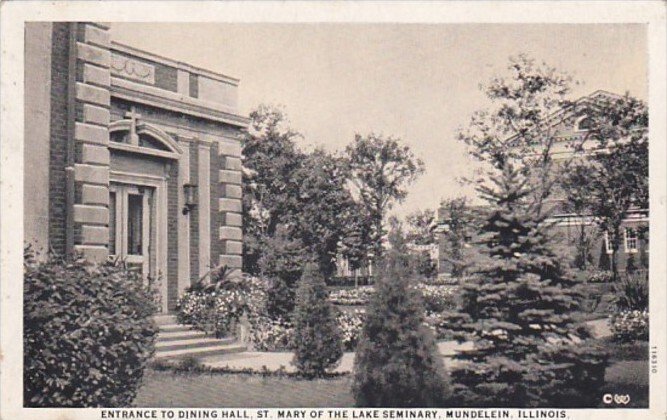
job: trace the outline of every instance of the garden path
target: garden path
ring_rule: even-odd
[[[257,352],[249,351],[235,354],[205,357],[201,359],[202,364],[214,368],[223,368],[240,371],[250,369],[257,371],[265,369],[272,371],[283,370],[287,372],[294,372],[295,368],[291,363],[293,356],[293,352]],[[443,357],[450,358],[454,355],[456,351],[471,348],[471,343],[467,343],[459,344],[453,341],[447,341],[438,343],[438,350]],[[352,371],[354,359],[354,352],[346,352],[343,356],[341,362],[334,372],[338,373],[347,373]]]
[[[214,368],[223,368],[237,371],[248,370],[259,371],[265,369],[271,371],[283,370],[287,372],[294,372],[295,368],[291,363],[294,354],[290,352],[264,352],[248,351],[246,352],[205,357],[201,359],[203,365]],[[438,343],[438,351],[447,359],[446,363],[450,364],[454,362],[450,358],[459,350],[463,350],[472,348],[472,343],[468,342],[460,344],[454,341],[444,341]],[[595,338],[601,338],[612,335],[607,319],[598,319],[586,323],[591,329],[592,333]],[[354,352],[346,352],[335,372],[340,373],[347,373],[352,371],[354,360]]]

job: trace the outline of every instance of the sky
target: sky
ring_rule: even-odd
[[[407,199],[391,211],[400,217],[419,209],[436,209],[442,199],[472,194],[471,188],[461,186],[457,179],[469,173],[473,163],[456,137],[457,131],[466,126],[472,113],[489,105],[479,86],[495,76],[505,76],[510,56],[524,53],[572,75],[580,83],[572,88],[573,99],[601,89],[621,94],[626,92],[645,101],[648,95],[646,26],[637,24],[348,24],[110,23],[112,40],[240,79],[239,92],[239,113],[246,115],[261,103],[283,106],[292,128],[303,134],[302,147],[308,150],[319,145],[330,151],[339,151],[353,141],[356,132],[363,135],[371,132],[401,138],[425,164],[426,172],[410,187]]]

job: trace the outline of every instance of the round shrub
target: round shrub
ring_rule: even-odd
[[[324,279],[312,263],[305,267],[297,292],[297,301],[294,315],[295,335],[295,350],[293,363],[301,374],[306,377],[322,377],[339,363],[343,355],[343,344],[341,334],[337,324],[336,315],[333,305],[329,302]]]
[[[28,251],[25,257],[24,270],[24,405],[31,407],[118,407],[131,405],[141,381],[146,364],[153,353],[157,328],[152,318],[157,309],[155,296],[137,273],[110,262],[99,265],[89,263],[82,259],[67,261],[53,257],[44,262],[37,262]]]

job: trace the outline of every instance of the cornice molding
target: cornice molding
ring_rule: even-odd
[[[182,95],[135,83],[122,79],[112,77],[111,90],[110,88],[111,96],[133,102],[140,103],[156,107],[186,114],[238,127],[244,129],[248,127],[250,122],[249,118],[243,117],[233,113],[224,106],[196,100],[192,98],[187,98]]]

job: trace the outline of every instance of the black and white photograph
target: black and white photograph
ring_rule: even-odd
[[[1,7],[24,20],[11,24],[3,18],[2,79],[2,352],[3,418],[303,419],[308,418],[659,418],[664,411],[665,351],[665,80],[664,52],[665,3],[657,2],[578,2],[549,2],[529,19],[520,19],[520,1],[465,4],[458,2],[385,4],[386,17],[375,2],[286,3],[192,2],[198,12],[176,2],[151,15],[141,2],[112,3],[85,8],[74,2],[54,3],[35,16],[6,1]],[[549,19],[568,8],[590,12],[590,19]],[[298,14],[312,6],[312,20]],[[609,4],[609,15],[594,13]]]

